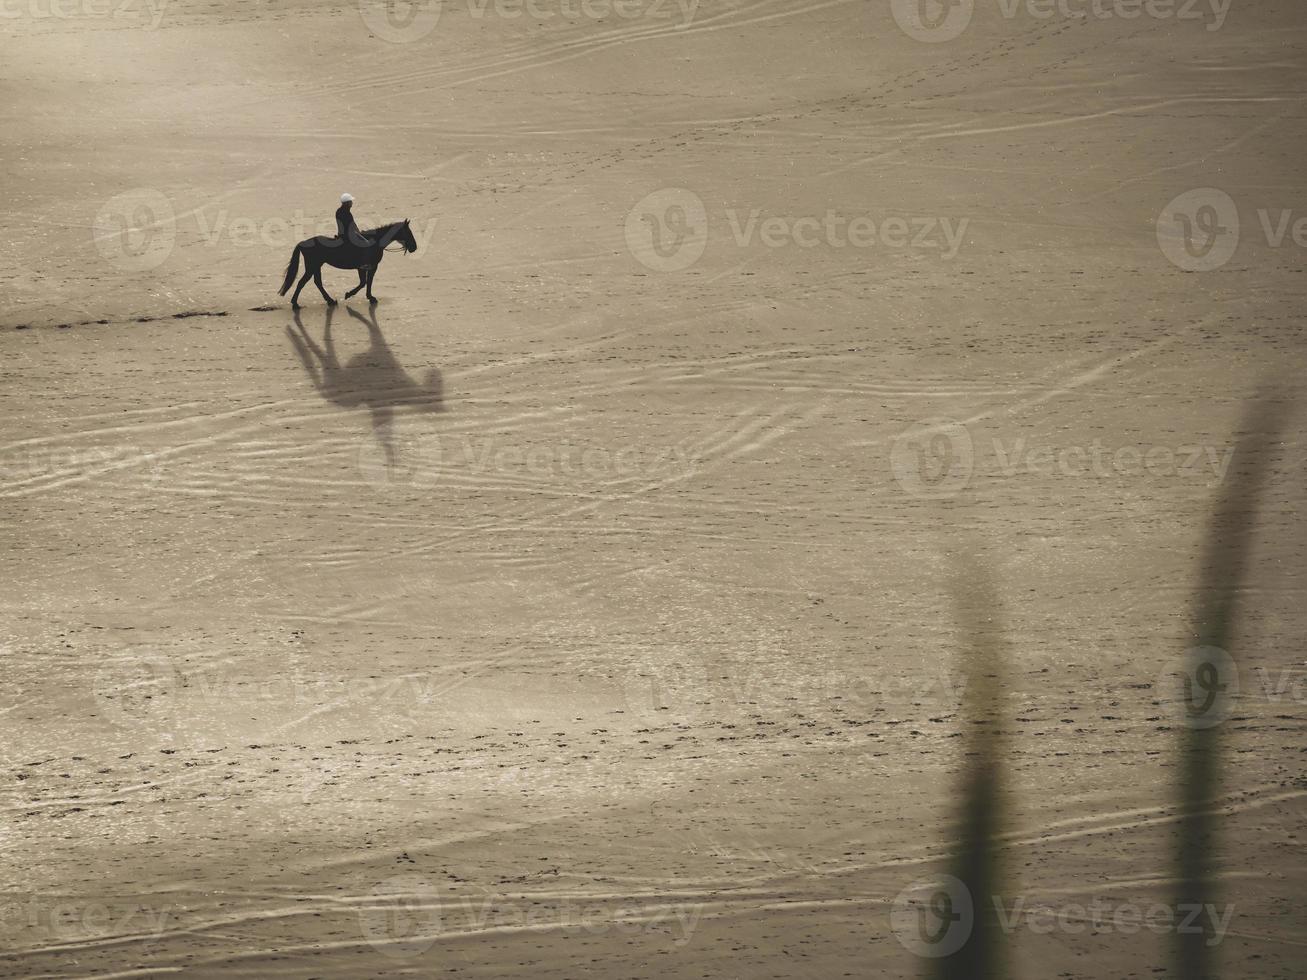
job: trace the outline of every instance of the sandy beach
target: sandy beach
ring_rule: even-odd
[[[912,978],[931,970],[904,898],[948,865],[968,751],[966,631],[956,612],[960,555],[972,556],[998,596],[983,629],[1001,642],[1006,809],[999,836],[1007,978],[1168,977],[1179,745],[1189,723],[1166,683],[1193,636],[1191,605],[1213,502],[1249,464],[1240,442],[1247,403],[1272,384],[1290,413],[1261,493],[1231,651],[1238,668],[1220,726],[1219,828],[1214,958],[1228,979],[1302,976],[1307,798],[1303,402],[1307,182],[1303,178],[1305,18],[1294,2],[869,4],[852,0],[455,0],[415,3],[15,0],[0,10],[0,147],[7,213],[0,241],[0,658],[7,681],[0,705],[0,977]],[[329,233],[343,191],[364,229],[408,219],[419,250],[385,254],[368,304],[350,271],[324,271],[331,307],[309,283],[297,312],[277,290],[297,242]]]

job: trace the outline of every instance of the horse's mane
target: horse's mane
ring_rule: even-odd
[[[370,229],[361,231],[363,235],[374,240],[379,240],[388,233],[403,225],[404,221],[397,221]]]

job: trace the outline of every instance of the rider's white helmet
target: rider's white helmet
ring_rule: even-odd
[[[345,193],[341,195],[340,200],[342,204],[352,202],[354,201],[354,197],[350,193]]]

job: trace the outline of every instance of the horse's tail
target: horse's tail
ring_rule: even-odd
[[[301,255],[301,246],[297,244],[294,250],[291,258],[288,264],[283,284],[278,294],[284,296],[292,286],[298,273]]]

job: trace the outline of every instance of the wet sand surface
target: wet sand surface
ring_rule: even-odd
[[[1243,403],[1271,376],[1295,394],[1303,351],[1304,247],[1264,231],[1303,207],[1303,15],[1289,2],[1239,5],[1215,31],[1200,21],[1008,17],[981,3],[967,32],[945,44],[912,42],[879,4],[762,1],[661,8],[667,16],[517,18],[447,0],[434,30],[404,44],[377,36],[353,4],[172,3],[153,27],[147,14],[6,20],[0,153],[8,179],[1,285],[2,553],[3,976],[916,977],[928,966],[890,921],[902,890],[944,867],[967,730],[951,582],[957,552],[982,554],[1003,602],[1009,819],[1002,841],[1009,907],[1144,909],[1171,900],[1177,741],[1185,720],[1159,682],[1185,645],[1205,520],[1232,471]],[[1238,635],[1240,698],[1223,729],[1220,958],[1228,977],[1299,976],[1305,928],[1302,416],[1289,426],[1263,499]],[[293,244],[328,221],[341,190],[354,192],[361,226],[409,217],[421,248],[384,258],[374,290],[329,309],[310,283],[298,315],[275,293]],[[1090,927],[1070,911],[1056,927],[1019,919],[1010,932],[1012,977],[1155,977],[1166,970],[1167,928]],[[1238,251],[1217,269],[1182,269],[1158,243],[1158,218],[1180,193],[1214,186],[1232,197],[1242,218]],[[640,201],[705,210],[703,254],[685,266],[640,250]],[[140,249],[115,244],[114,198],[155,216]],[[954,458],[939,479],[905,435],[942,425]],[[855,216],[876,223],[874,245],[848,240]],[[339,299],[354,276],[328,269],[326,286]]]

